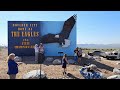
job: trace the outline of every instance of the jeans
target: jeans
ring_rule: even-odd
[[[76,62],[78,62],[78,56],[74,56],[75,63]]]
[[[35,52],[35,61],[39,62],[38,61],[38,52]]]

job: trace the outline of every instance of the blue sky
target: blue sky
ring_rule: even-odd
[[[64,21],[74,14],[77,14],[77,43],[80,44],[116,44],[120,43],[120,11],[0,11],[0,44],[8,45],[7,44],[8,40],[7,31],[8,33],[7,21]]]

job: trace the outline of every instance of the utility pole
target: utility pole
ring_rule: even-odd
[[[41,62],[40,64],[40,80],[41,78]]]

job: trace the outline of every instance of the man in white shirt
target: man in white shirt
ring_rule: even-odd
[[[37,63],[38,59],[39,49],[38,44],[35,44],[35,48],[34,46],[35,52],[35,60]]]

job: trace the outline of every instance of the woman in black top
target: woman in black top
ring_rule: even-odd
[[[62,59],[62,68],[64,69],[63,74],[63,75],[66,74],[66,64],[68,63],[69,64],[68,60],[67,59],[67,54],[64,54],[63,58]]]

